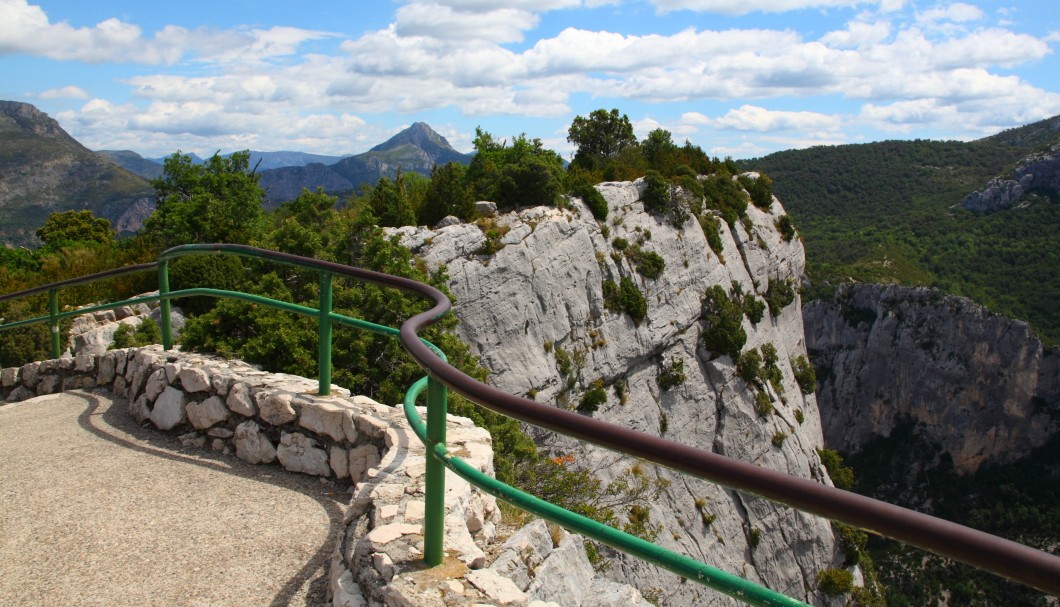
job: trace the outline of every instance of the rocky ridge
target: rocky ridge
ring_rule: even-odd
[[[961,206],[976,213],[994,212],[1023,204],[1027,195],[1036,191],[1050,192],[1055,196],[1060,194],[1060,142],[1056,142],[1047,150],[1030,156],[1020,161],[1009,178],[997,177],[988,182],[983,190],[971,193],[962,201]]]
[[[918,432],[949,454],[958,473],[975,472],[984,462],[1012,462],[1044,443],[1060,429],[1060,348],[1045,349],[1026,323],[991,313],[968,299],[945,295],[933,289],[877,285],[842,286],[833,301],[813,301],[804,307],[807,347],[818,370],[818,401],[827,445],[843,452],[855,452],[874,436],[888,436],[897,424],[910,420],[918,425]]]
[[[755,389],[737,375],[733,358],[706,351],[702,344],[701,300],[707,287],[720,284],[728,291],[734,285],[760,299],[774,282],[800,280],[804,266],[804,252],[798,240],[784,241],[774,225],[784,210],[776,199],[770,212],[749,206],[747,222],[738,222],[733,230],[721,221],[722,256],[714,255],[695,219],[677,227],[645,211],[641,198],[644,182],[598,184],[608,205],[609,220],[598,223],[578,198],[567,208],[536,207],[437,229],[402,227],[394,232],[432,268],[446,266],[461,336],[491,371],[491,383],[503,390],[572,409],[593,386],[603,386],[607,397],[593,416],[803,477],[831,483],[814,450],[823,445],[815,397],[801,394],[788,360],[805,352],[799,299],[756,324],[742,320],[748,337],[744,351],[770,343],[777,349],[782,375],[779,391],[766,387],[774,410],[760,416],[755,407]],[[826,602],[816,590],[818,572],[839,562],[829,523],[753,497],[660,469],[644,471],[672,482],[663,496],[650,506],[650,522],[659,525],[658,543],[808,602]],[[731,605],[735,601],[639,562],[616,555],[605,575],[627,581],[668,605]],[[547,449],[588,467],[600,469],[605,482],[626,473],[635,464],[558,437],[538,436]],[[647,299],[647,317],[638,325],[627,314],[608,311],[602,283],[631,277]],[[662,257],[666,267],[657,278],[644,278],[613,245],[613,238],[622,238]],[[659,377],[678,360],[683,366],[684,381],[663,390]]]

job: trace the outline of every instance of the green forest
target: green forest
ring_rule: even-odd
[[[1009,173],[1020,159],[1055,142],[1056,133],[1020,137],[1012,132],[970,143],[917,140],[819,147],[780,153],[739,163],[744,168],[766,171],[774,181],[774,190],[798,226],[807,251],[807,273],[813,285],[807,297],[829,297],[836,284],[852,281],[938,287],[948,293],[969,297],[992,310],[1030,323],[1047,343],[1060,343],[1060,311],[1055,304],[1060,295],[1060,200],[1055,192],[1039,192],[1027,198],[1025,208],[1013,208],[979,216],[959,206],[967,194],[982,189],[991,178]]]

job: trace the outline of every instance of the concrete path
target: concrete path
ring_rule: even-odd
[[[247,465],[233,457],[182,448],[174,437],[139,427],[125,412],[126,403],[104,394],[71,392],[0,407],[0,606],[20,606],[276,606],[323,605],[334,529],[341,525],[346,494],[332,484],[272,467]]]

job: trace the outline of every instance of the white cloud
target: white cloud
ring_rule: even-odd
[[[885,0],[651,0],[658,11],[664,13],[679,10],[685,10],[733,15],[742,15],[754,12],[776,13],[807,9],[824,9],[828,8],[853,7],[866,4],[894,4]]]
[[[254,60],[292,53],[302,41],[324,37],[330,34],[285,27],[245,31],[232,30],[214,31],[203,28],[192,30],[168,24],[152,37],[145,37],[139,26],[113,18],[105,20],[92,27],[74,27],[65,22],[51,23],[43,9],[24,0],[0,0],[0,54],[29,54],[62,61],[78,61],[88,63],[136,63],[154,65],[172,65],[185,58]]]
[[[892,30],[892,23],[885,21],[868,22],[860,21],[853,21],[847,24],[847,29],[830,32],[824,35],[820,40],[824,44],[837,48],[853,49],[873,46],[884,42],[890,37]]]
[[[537,26],[539,19],[533,12],[512,8],[503,8],[479,12],[461,12],[450,7],[437,4],[423,4],[417,3],[401,7],[397,12],[396,33],[401,36],[425,36],[446,40],[486,40],[499,43],[516,42],[522,41],[524,32]]]
[[[83,89],[76,86],[67,86],[62,88],[50,89],[42,92],[38,95],[42,99],[87,99],[90,95]]]
[[[721,117],[711,121],[712,126],[722,129],[769,132],[782,131],[835,132],[841,125],[841,119],[837,116],[805,111],[775,111],[752,105],[744,105],[739,108],[731,110]]]
[[[932,23],[946,21],[960,23],[981,20],[984,15],[983,11],[977,7],[969,4],[957,2],[944,7],[938,7],[931,9],[919,14],[918,18],[921,22]]]

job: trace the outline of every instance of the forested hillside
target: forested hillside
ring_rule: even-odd
[[[1009,173],[1020,159],[1058,140],[1060,134],[1051,127],[1056,118],[975,142],[893,141],[856,145],[818,147],[781,153],[739,163],[745,168],[765,171],[774,179],[774,189],[796,221],[807,247],[808,273],[814,285],[811,295],[826,294],[831,286],[848,281],[893,283],[939,287],[950,293],[967,296],[996,311],[1030,322],[1045,340],[1055,344],[1060,338],[1060,310],[1054,304],[1060,296],[1060,210],[1056,192],[1036,192],[1016,208],[979,216],[959,206],[966,195],[982,188],[991,178]]]

